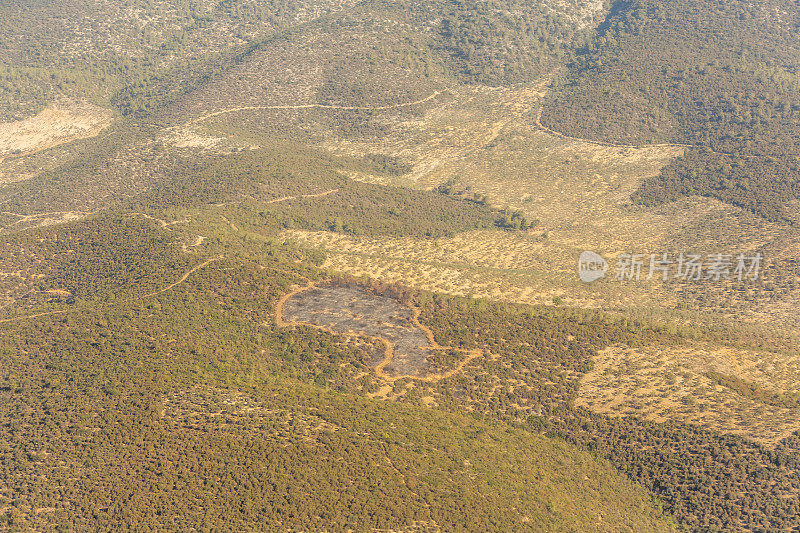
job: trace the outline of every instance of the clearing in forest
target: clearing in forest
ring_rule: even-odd
[[[96,135],[111,123],[113,116],[111,111],[91,104],[63,101],[51,105],[35,116],[20,121],[0,123],[0,166],[7,159],[14,159],[48,149],[73,140],[91,137]],[[0,168],[0,183],[18,181],[30,176],[26,174],[17,175],[9,169]]]
[[[316,286],[310,285],[287,295],[278,307],[278,324],[283,325],[304,325],[316,327],[335,334],[363,336],[380,340],[386,348],[383,360],[370,362],[378,376],[390,382],[402,378],[412,378],[435,381],[451,376],[461,370],[468,361],[480,355],[481,351],[467,352],[439,346],[436,342],[431,331],[418,321],[418,310],[401,304],[394,298],[370,293],[356,286],[346,285]]]
[[[642,347],[613,346],[599,352],[594,361],[594,368],[581,378],[576,405],[610,416],[634,416],[660,422],[669,420],[689,423],[727,433],[739,434],[767,445],[773,445],[795,432],[800,422],[798,378],[800,374],[800,359],[796,355],[730,348],[701,342],[677,346],[654,345]]]

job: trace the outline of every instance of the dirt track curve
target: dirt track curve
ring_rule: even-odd
[[[204,115],[188,122],[187,125],[193,125],[211,118],[225,114],[242,111],[263,110],[290,110],[313,109],[347,110],[360,111],[374,111],[395,109],[417,105],[430,101],[445,92],[449,91],[449,89],[444,89],[435,92],[424,98],[415,101],[382,106],[343,106],[323,104],[274,105],[268,106],[244,106],[227,109],[214,112]]]
[[[375,367],[376,376],[389,383],[402,379],[411,379],[426,382],[437,382],[452,377],[460,372],[473,360],[483,355],[485,351],[478,349],[468,351],[455,349],[466,354],[464,359],[452,369],[442,373],[434,373],[423,376],[405,375],[390,375],[385,373],[385,369],[394,359],[394,344],[382,337],[370,335],[363,333],[342,333],[320,325],[301,321],[286,321],[283,317],[285,303],[294,296],[317,286],[311,279],[300,276],[306,281],[306,285],[289,292],[280,298],[276,306],[275,316],[276,324],[280,327],[307,326],[316,328],[338,336],[346,336],[368,338],[381,342],[385,348],[384,360]],[[424,332],[430,344],[429,350],[446,350],[455,348],[441,346],[437,343],[431,330],[419,321],[421,310],[412,306],[412,324]]]

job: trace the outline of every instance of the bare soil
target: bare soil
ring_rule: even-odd
[[[376,376],[388,383],[407,378],[427,382],[437,382],[460,373],[473,360],[484,355],[482,350],[467,351],[441,346],[436,342],[430,329],[419,322],[419,310],[402,304],[393,298],[370,293],[356,286],[316,286],[310,280],[307,285],[284,296],[276,307],[276,320],[279,326],[292,326],[303,325],[316,327],[335,334],[373,339],[384,345],[385,349],[382,359],[374,353],[367,364],[374,369]]]
[[[350,286],[334,286],[330,287],[316,287],[296,294],[283,305],[285,320],[319,326],[338,334],[357,334],[384,339],[390,343],[393,349],[393,359],[382,369],[391,375],[425,376],[430,368],[428,357],[432,346],[424,331],[416,326],[412,309],[404,306],[392,298],[370,294],[356,287]]]

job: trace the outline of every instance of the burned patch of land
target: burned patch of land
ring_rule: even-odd
[[[379,376],[390,380],[405,377],[433,380],[444,378],[457,370],[474,355],[465,355],[459,351],[443,348],[437,345],[428,331],[417,320],[417,311],[388,296],[373,294],[359,287],[351,285],[311,287],[298,291],[287,298],[279,310],[279,319],[289,325],[308,325],[321,328],[335,334],[364,336],[380,339],[386,346],[385,357],[381,360],[374,358],[369,362]]]

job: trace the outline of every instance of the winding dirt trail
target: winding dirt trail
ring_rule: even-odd
[[[183,283],[195,272],[205,267],[211,263],[225,258],[224,254],[219,256],[209,259],[197,265],[186,272],[175,282],[159,290],[144,295],[138,298],[149,298],[168,291],[177,286]],[[22,321],[27,321],[46,316],[65,314],[76,311],[96,310],[96,308],[87,307],[89,308],[71,309],[38,313],[30,315],[13,317],[4,319],[0,319],[0,324]]]
[[[235,112],[257,110],[289,110],[312,109],[350,110],[361,111],[372,111],[396,109],[421,104],[429,101],[450,90],[446,88],[442,90],[438,90],[426,97],[415,101],[382,106],[344,106],[321,104],[276,105],[266,106],[242,106],[218,111],[207,114],[188,122],[186,125],[194,125],[213,117]]]
[[[297,199],[316,198],[324,197],[339,191],[341,189],[337,188],[318,193],[315,193],[280,197],[265,201],[260,203],[267,204],[273,204]],[[248,200],[259,201],[249,196],[248,196],[240,200],[231,201],[213,204],[216,207],[225,207],[233,205],[239,205]],[[226,218],[225,221],[230,223]]]
[[[193,253],[190,248],[201,246],[206,239],[206,237],[201,235],[197,235],[194,241],[190,244],[183,242],[181,244],[181,248],[184,253]]]
[[[535,125],[539,130],[562,139],[601,146],[617,148],[637,149],[656,148],[698,148],[698,146],[689,144],[675,143],[642,144],[636,145],[629,144],[613,143],[571,136],[562,133],[545,126],[541,122],[541,117],[543,113],[544,106],[540,103],[535,121]],[[727,153],[716,152],[706,147],[701,147],[719,155],[732,155]]]
[[[185,273],[175,282],[157,291],[144,295],[143,298],[147,298],[166,292],[179,285],[185,282],[191,274],[213,262],[224,259],[225,255],[219,255],[219,256],[209,259],[197,265]]]
[[[567,135],[552,129],[542,124],[541,119],[544,108],[544,99],[551,88],[552,80],[558,70],[557,68],[556,71],[552,72],[546,77],[542,87],[545,91],[540,100],[535,121],[536,128],[546,133],[553,135],[562,139],[600,146],[616,148],[631,149],[664,148],[682,148],[686,149],[695,148],[702,148],[716,155],[733,156],[731,153],[715,151],[709,147],[680,143],[630,144],[614,143],[572,136]]]
[[[0,320],[0,323],[7,323],[19,321],[26,321],[45,316],[49,316],[68,313],[72,310],[62,310],[60,311],[56,311],[39,313],[32,315],[16,317],[4,319]]]
[[[394,344],[383,337],[353,332],[343,333],[324,326],[302,321],[286,321],[283,317],[285,303],[294,296],[300,293],[318,287],[311,279],[300,276],[306,281],[306,285],[293,290],[282,296],[276,305],[275,317],[278,327],[309,326],[339,336],[367,338],[381,342],[385,348],[384,360],[375,367],[376,376],[388,384],[403,379],[409,379],[431,383],[437,382],[451,377],[459,373],[473,360],[484,355],[484,350],[478,349],[468,351],[439,345],[436,341],[432,330],[419,321],[421,310],[412,306],[412,323],[425,333],[430,345],[428,349],[437,351],[454,349],[466,355],[454,368],[442,373],[432,373],[424,376],[406,375],[390,375],[385,372],[385,368],[394,361]]]
[[[311,279],[295,273],[295,275],[306,281],[306,285],[293,290],[283,295],[276,304],[276,325],[280,327],[287,327],[295,325],[307,325],[314,326],[311,324],[296,322],[287,322],[283,320],[283,309],[286,302],[292,297],[300,293],[315,287],[316,285]],[[318,327],[321,329],[328,329],[321,326]],[[333,333],[332,331],[328,330],[329,332]]]
[[[130,213],[127,216],[138,216],[157,222],[162,229],[173,231],[169,226],[180,224],[184,224],[192,221],[188,218],[169,222],[147,214],[138,212]],[[201,246],[206,239],[206,237],[202,235],[196,235],[192,243],[180,242],[181,250],[185,253],[193,253],[190,248]]]
[[[296,199],[314,198],[318,198],[330,195],[335,193],[341,190],[337,188],[333,189],[319,193],[311,194],[306,194],[294,196],[289,196],[273,199],[265,202],[266,204],[270,204],[293,200]]]
[[[391,345],[392,350],[387,350],[385,359],[376,368],[376,375],[387,382],[392,382],[402,379],[414,379],[419,381],[433,383],[449,378],[461,372],[472,360],[484,355],[484,350],[478,349],[467,351],[450,347],[444,347],[438,344],[431,329],[419,321],[421,310],[415,307],[411,307],[412,311],[412,323],[424,332],[430,344],[429,349],[439,351],[453,349],[465,353],[465,357],[453,368],[445,372],[439,373],[432,373],[423,377],[408,375],[402,375],[390,376],[384,372],[385,367],[393,361],[394,353],[393,345],[387,341],[385,341],[387,345]]]

